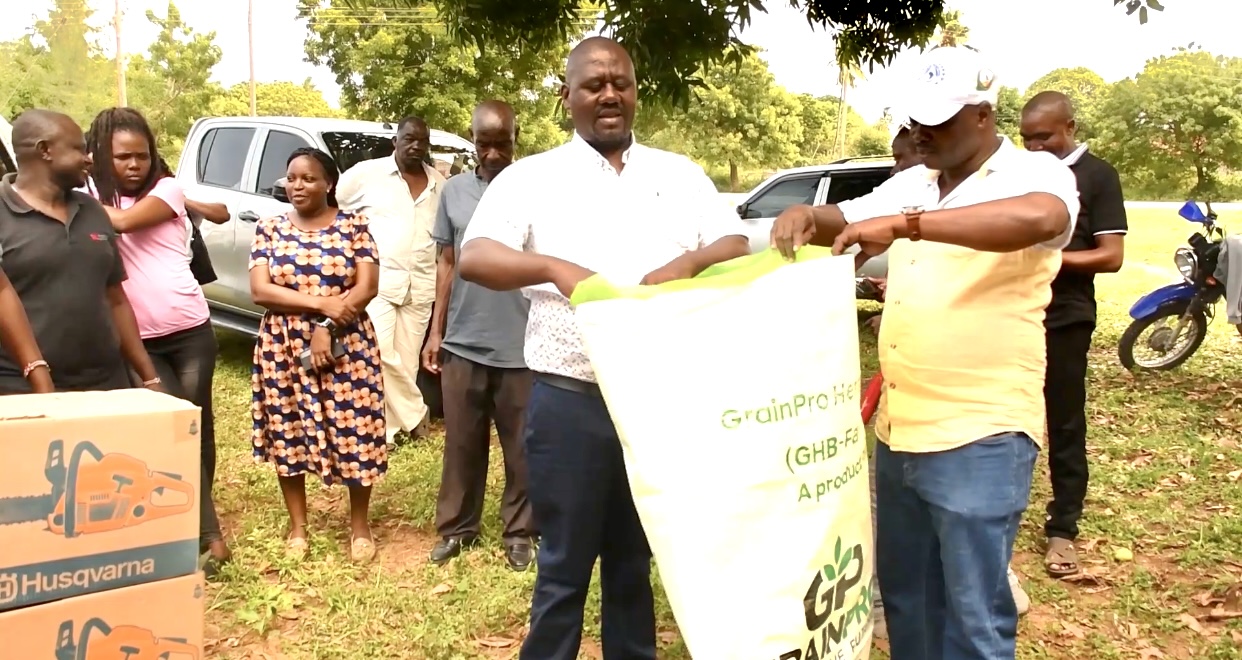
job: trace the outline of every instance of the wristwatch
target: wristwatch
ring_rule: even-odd
[[[335,322],[330,318],[325,318],[317,322],[316,325],[317,325],[330,331],[330,332],[334,332],[337,328]]]
[[[921,205],[905,206],[902,211],[906,220],[908,236],[908,240],[913,241],[917,241],[921,240],[921,232],[919,222],[923,209]]]

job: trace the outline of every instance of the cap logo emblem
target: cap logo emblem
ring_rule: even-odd
[[[977,79],[977,91],[984,92],[988,91],[992,86],[995,80],[995,74],[989,69],[983,69],[979,71]]]
[[[924,81],[930,84],[938,84],[944,80],[945,76],[945,69],[939,64],[932,63],[923,72]]]

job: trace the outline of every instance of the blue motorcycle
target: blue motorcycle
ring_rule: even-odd
[[[1206,213],[1191,199],[1179,211],[1179,215],[1189,222],[1202,225],[1202,229],[1188,237],[1189,247],[1179,247],[1174,253],[1174,262],[1184,281],[1158,288],[1139,299],[1129,311],[1134,320],[1121,337],[1119,348],[1120,361],[1126,369],[1172,370],[1188,360],[1202,344],[1214,314],[1215,304],[1224,297],[1225,287],[1215,276],[1225,232],[1216,222],[1217,216],[1207,202]]]

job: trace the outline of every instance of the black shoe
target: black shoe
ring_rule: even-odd
[[[533,541],[528,539],[516,539],[512,541],[506,541],[505,555],[510,568],[515,571],[522,572],[528,570],[535,560],[536,556],[536,547]]]
[[[476,539],[467,537],[459,537],[455,538],[444,538],[437,542],[430,554],[430,562],[436,565],[441,566],[447,563],[452,559],[460,555],[463,549],[476,544]]]

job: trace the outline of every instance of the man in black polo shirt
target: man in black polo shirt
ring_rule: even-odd
[[[1064,160],[1076,176],[1082,206],[1071,242],[1063,251],[1061,272],[1052,284],[1053,297],[1046,311],[1047,359],[1045,394],[1049,437],[1048,453],[1054,499],[1048,505],[1045,532],[1048,542],[1045,568],[1052,577],[1062,577],[1079,572],[1078,559],[1074,545],[1087,491],[1088,469],[1086,446],[1087,425],[1085,410],[1088,353],[1096,318],[1094,274],[1116,272],[1122,267],[1127,223],[1124,198],[1116,169],[1075,142],[1075,121],[1071,102],[1063,93],[1048,91],[1035,95],[1024,107],[1021,120],[1021,135],[1027,150],[1049,152]]]
[[[160,389],[160,380],[142,344],[132,310],[120,284],[126,279],[114,232],[105,209],[91,197],[73,190],[86,184],[89,159],[82,131],[67,115],[38,109],[25,112],[13,122],[12,140],[19,171],[0,180],[0,244],[5,272],[23,304],[58,391],[121,389],[130,386],[126,363],[133,367],[148,388]],[[17,359],[0,350],[0,394],[28,393],[32,390],[24,375],[32,365],[18,363]]]

